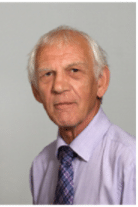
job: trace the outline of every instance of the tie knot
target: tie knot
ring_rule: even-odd
[[[60,160],[61,164],[66,163],[70,163],[71,165],[72,160],[78,155],[68,146],[61,146],[58,151],[58,159]]]

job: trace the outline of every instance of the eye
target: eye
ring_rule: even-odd
[[[78,72],[79,70],[75,68],[73,68],[70,70],[74,73]]]
[[[52,74],[52,72],[49,72],[45,73],[45,76],[51,76]]]

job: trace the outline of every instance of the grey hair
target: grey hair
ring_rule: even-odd
[[[81,31],[80,31],[68,26],[61,26],[45,34],[40,38],[35,46],[29,55],[28,66],[27,66],[29,82],[32,83],[37,89],[37,82],[35,70],[35,61],[37,50],[38,50],[40,46],[47,44],[55,44],[57,40],[58,44],[59,44],[63,42],[64,40],[64,43],[69,43],[70,40],[73,41],[73,35],[78,34],[87,40],[88,43],[92,51],[94,58],[94,70],[95,78],[98,79],[99,75],[102,74],[102,71],[105,66],[108,66],[107,62],[106,55],[105,51],[87,34]]]

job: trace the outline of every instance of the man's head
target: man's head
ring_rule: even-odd
[[[61,26],[45,34],[40,38],[35,46],[29,55],[28,68],[28,76],[30,83],[37,87],[37,80],[35,72],[35,63],[36,55],[38,50],[42,45],[46,45],[58,43],[59,46],[63,41],[66,44],[73,42],[74,42],[74,36],[78,35],[83,37],[87,42],[90,47],[91,51],[93,55],[94,59],[93,61],[95,62],[93,70],[94,70],[95,77],[97,80],[100,74],[101,74],[104,67],[108,65],[105,52],[89,35],[83,32],[67,26]]]
[[[67,27],[60,27],[55,30],[53,30],[41,38],[38,43],[35,47],[30,56],[28,67],[29,79],[32,84],[32,87],[34,95],[37,100],[42,103],[49,116],[57,125],[62,127],[64,126],[69,127],[76,126],[84,121],[89,114],[93,113],[96,107],[100,105],[100,99],[104,94],[108,86],[109,80],[109,71],[107,65],[106,59],[103,51],[88,35],[82,32],[77,31]]]

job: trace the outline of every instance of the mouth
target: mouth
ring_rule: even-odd
[[[60,110],[69,109],[73,107],[75,103],[73,102],[60,102],[62,103],[58,103],[54,104],[54,106],[55,108]]]

